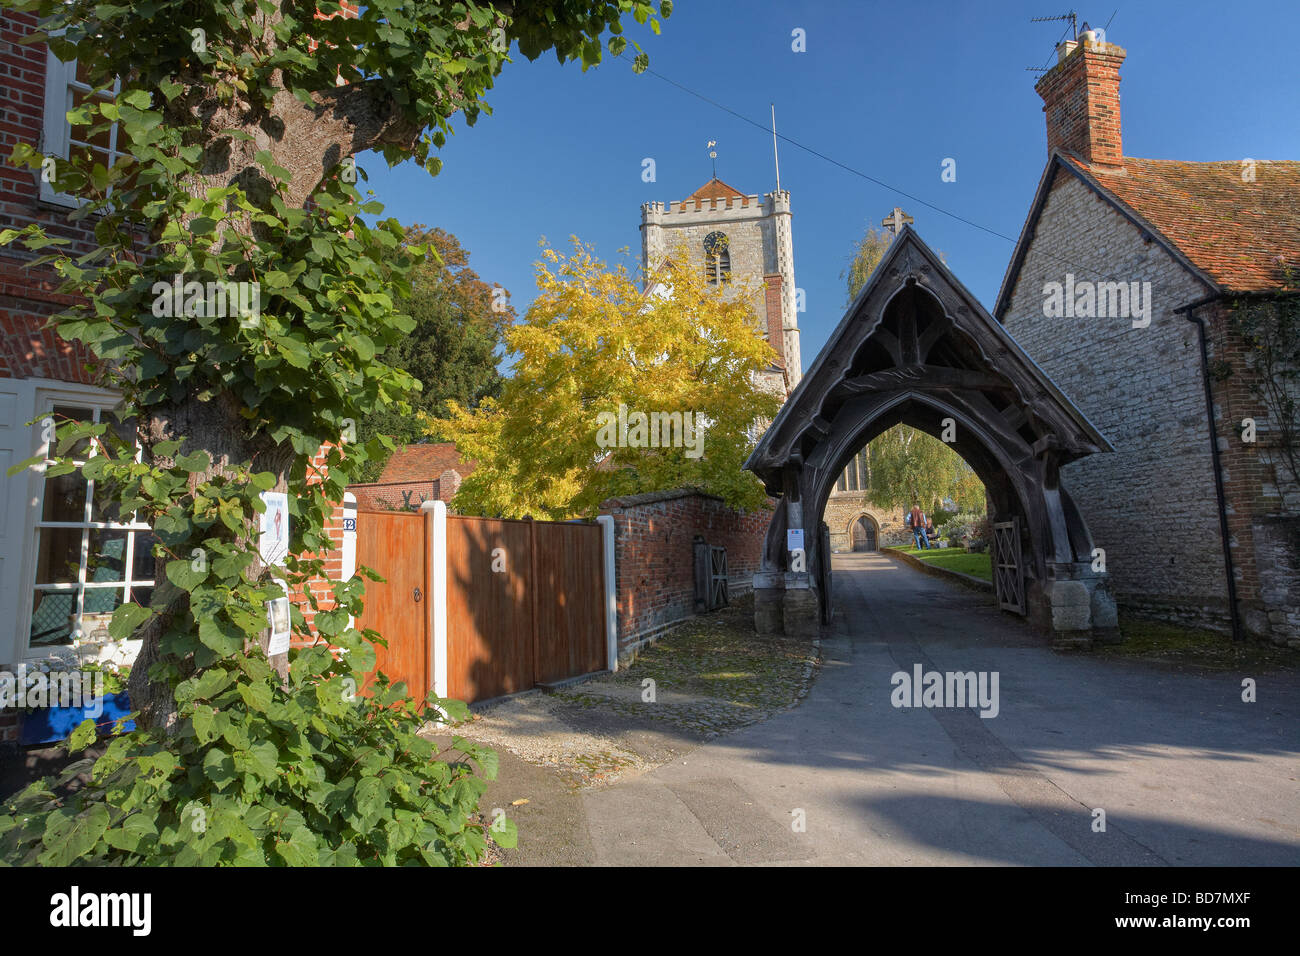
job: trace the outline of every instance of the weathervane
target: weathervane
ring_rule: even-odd
[[[717,153],[715,148],[717,144],[716,141],[710,140],[706,143],[706,148],[709,152],[709,155],[713,161],[713,178],[716,179],[716,161]]]

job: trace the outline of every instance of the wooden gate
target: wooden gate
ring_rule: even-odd
[[[1021,569],[1020,523],[1017,517],[1010,521],[994,523],[991,556],[996,594],[1000,609],[1025,615],[1024,578]]]
[[[524,691],[532,687],[605,669],[608,663],[603,533],[600,525],[446,516],[444,545],[432,513],[359,513],[356,563],[371,567],[387,581],[367,582],[363,613],[357,627],[377,629],[389,641],[389,648],[377,648],[378,668],[394,680],[405,680],[412,696],[421,697],[434,688],[445,661],[445,696],[473,702]],[[445,562],[445,604],[440,602],[431,561]]]
[[[425,519],[422,514],[401,512],[386,513],[358,512],[356,565],[372,567],[386,579],[382,582],[366,581],[363,612],[356,625],[359,629],[374,628],[388,641],[388,648],[376,645],[377,669],[394,681],[405,681],[411,696],[422,699],[432,687],[426,606],[429,597]],[[373,671],[365,681],[368,689],[373,680]]]
[[[537,614],[534,640],[535,654],[534,676],[537,683],[549,682],[605,669],[607,662],[604,603],[602,533],[599,526],[592,524],[535,522],[533,526],[535,534],[534,553],[537,586],[533,589]]]

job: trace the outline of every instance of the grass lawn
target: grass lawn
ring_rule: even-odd
[[[989,552],[979,553],[968,553],[965,549],[959,547],[918,550],[912,545],[895,549],[942,568],[962,573],[988,581],[992,581],[991,568],[991,560]]]

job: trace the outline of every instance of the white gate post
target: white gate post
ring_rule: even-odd
[[[430,642],[430,655],[434,692],[440,698],[448,697],[447,613],[447,509],[444,501],[434,500],[424,502],[421,506],[426,522],[427,560],[429,569],[430,591],[427,602],[427,630]]]
[[[353,493],[345,492],[343,499],[343,525],[341,549],[340,581],[348,581],[356,574],[356,557],[357,533],[356,528],[357,506],[356,499]],[[355,620],[353,616],[349,616],[347,628],[355,628]]]
[[[604,586],[606,613],[607,667],[612,673],[618,670],[617,602],[615,568],[615,529],[614,520],[611,515],[599,515],[596,520],[602,527],[603,554],[604,562]]]

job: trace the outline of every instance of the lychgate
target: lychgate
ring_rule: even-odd
[[[886,429],[900,422],[945,440],[972,466],[987,490],[990,520],[1000,527],[994,546],[1000,606],[1023,613],[1063,642],[1117,637],[1116,609],[1106,573],[1094,569],[1094,546],[1084,519],[1060,481],[1061,466],[1091,453],[1112,451],[1110,444],[953,275],[910,227],[904,228],[745,464],[779,501],[765,541],[761,570],[755,577],[756,621],[760,633],[807,633],[830,618],[829,556],[821,528],[822,514],[837,477],[856,451]],[[802,529],[806,552],[797,566],[787,548],[787,530]]]

